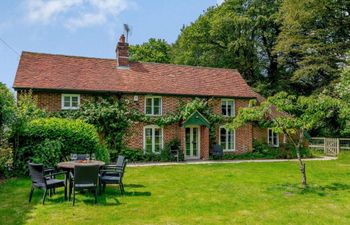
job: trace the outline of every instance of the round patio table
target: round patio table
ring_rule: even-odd
[[[105,162],[96,160],[77,160],[75,161],[71,161],[61,162],[57,164],[57,167],[65,171],[70,172],[70,171],[74,172],[74,167],[77,165],[97,165],[100,167],[104,166],[105,164]],[[65,181],[67,185],[68,183],[68,179],[69,175],[67,176],[65,176]]]
[[[77,160],[75,161],[71,161],[61,162],[57,164],[58,168],[65,170],[68,170],[73,171],[75,166],[78,165],[97,165],[101,167],[105,165],[105,162],[96,160]]]

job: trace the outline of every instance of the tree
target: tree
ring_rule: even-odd
[[[171,47],[165,40],[152,38],[148,40],[150,41],[144,43],[140,45],[132,45],[129,47],[130,59],[132,61],[154,62],[159,63],[170,63],[171,57],[170,58]]]
[[[176,64],[196,65],[213,67],[232,68],[238,69],[250,84],[254,84],[260,81],[276,87],[281,80],[279,77],[282,71],[277,62],[277,56],[273,51],[273,47],[276,42],[280,26],[278,18],[279,0],[228,0],[219,6],[210,8],[193,23],[183,28],[174,46],[173,53],[173,59]]]
[[[282,25],[275,50],[279,56],[280,63],[284,64],[286,68],[291,74],[291,81],[296,87],[299,93],[308,95],[315,91],[321,91],[338,77],[340,66],[344,62],[346,50],[350,48],[350,17],[350,1],[346,0],[285,0],[282,4],[280,11],[280,18]]]
[[[250,107],[240,109],[238,115],[233,121],[233,122],[226,125],[228,129],[236,129],[250,122],[260,123],[269,126],[274,132],[285,134],[289,141],[295,148],[302,177],[302,184],[305,188],[307,184],[305,165],[301,158],[301,149],[305,142],[305,133],[321,125],[323,120],[327,119],[329,113],[335,110],[338,110],[343,107],[340,101],[331,97],[324,95],[305,97],[301,96],[297,97],[293,95],[289,95],[285,92],[281,92],[268,98],[258,106],[251,102]]]
[[[335,88],[335,92],[336,94],[343,102],[344,107],[341,110],[340,116],[339,120],[343,122],[343,124],[342,135],[346,135],[346,136],[350,135],[350,122],[349,124],[350,118],[350,57],[350,51],[347,56],[347,63],[342,70],[339,81],[336,86]]]
[[[14,96],[6,86],[6,85],[0,82],[0,147],[5,139],[5,135],[7,129],[8,131],[14,121],[14,117],[15,103]]]

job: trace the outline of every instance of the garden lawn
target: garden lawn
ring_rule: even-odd
[[[304,190],[299,187],[300,175],[296,162],[272,163],[213,164],[207,165],[187,165],[126,168],[125,187],[126,193],[124,197],[120,196],[115,186],[107,186],[106,193],[99,197],[97,206],[93,204],[93,196],[89,194],[82,195],[78,194],[75,208],[71,203],[63,201],[63,190],[59,191],[43,205],[40,203],[42,191],[36,190],[33,197],[32,203],[28,204],[28,196],[30,188],[30,180],[26,178],[9,179],[0,186],[0,224],[153,224],[284,224],[350,224],[350,153],[341,155],[340,159],[331,161],[318,161],[306,162],[309,187]]]

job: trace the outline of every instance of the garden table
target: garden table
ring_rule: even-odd
[[[72,172],[74,172],[74,167],[77,165],[98,165],[99,167],[103,167],[105,164],[105,162],[96,160],[78,160],[74,161],[71,161],[61,162],[57,164],[57,167],[65,171]],[[70,176],[66,176],[65,181],[67,185],[68,183],[68,177]]]

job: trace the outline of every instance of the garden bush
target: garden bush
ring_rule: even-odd
[[[73,120],[57,118],[43,118],[34,120],[28,123],[21,133],[19,147],[16,154],[16,158],[15,167],[20,171],[26,171],[26,162],[29,160],[42,163],[48,166],[54,166],[57,162],[69,159],[70,153],[87,154],[95,153],[98,160],[109,161],[109,154],[107,148],[102,144],[100,144],[98,135],[95,127],[81,120]]]

